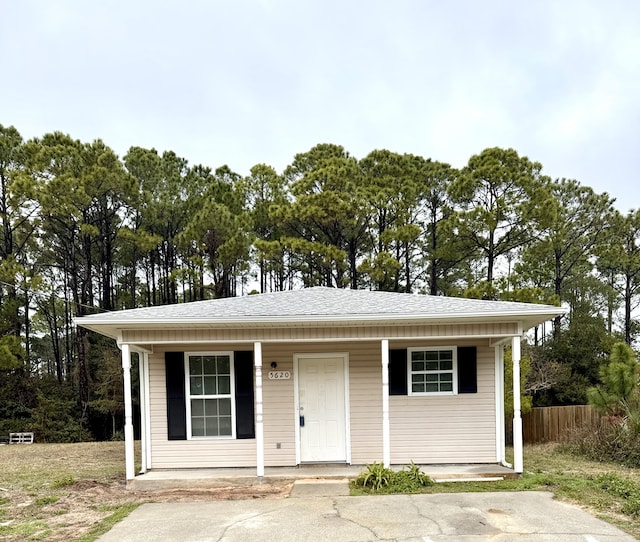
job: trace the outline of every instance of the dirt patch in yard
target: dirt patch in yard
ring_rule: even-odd
[[[68,541],[80,539],[114,514],[124,514],[135,505],[150,502],[190,502],[214,500],[284,498],[290,494],[292,482],[278,480],[268,483],[230,487],[162,490],[150,492],[127,490],[122,470],[124,465],[124,447],[122,443],[81,443],[77,444],[45,444],[0,446],[0,540],[11,542],[31,540]]]

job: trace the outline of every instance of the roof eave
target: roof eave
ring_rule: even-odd
[[[236,327],[241,328],[260,326],[270,327],[292,325],[306,326],[321,325],[325,326],[350,324],[355,325],[368,325],[375,323],[379,325],[416,324],[439,324],[466,323],[483,321],[496,322],[520,322],[524,326],[522,331],[566,313],[565,309],[557,307],[554,311],[546,307],[543,309],[524,312],[502,312],[441,314],[424,316],[418,316],[414,314],[398,315],[358,315],[340,316],[330,315],[265,317],[203,318],[144,318],[135,320],[125,319],[110,319],[101,321],[91,317],[82,317],[75,320],[75,324],[100,333],[105,333],[110,329],[124,330],[129,329],[160,329],[175,326],[188,326],[196,328]],[[118,334],[106,333],[117,339]]]

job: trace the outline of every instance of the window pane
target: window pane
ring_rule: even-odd
[[[420,361],[424,360],[424,352],[422,351],[413,351],[411,354],[411,360],[414,361]]]
[[[203,360],[204,372],[204,374],[211,375],[215,375],[216,373],[216,358],[213,356],[205,356]]]
[[[192,436],[205,436],[205,431],[204,418],[198,417],[192,417],[191,426],[192,424]]]
[[[454,352],[450,349],[445,349],[441,350],[420,350],[411,352],[411,387],[412,393],[445,393],[453,391],[453,366]]]
[[[208,400],[204,400],[205,406],[205,415],[208,416],[217,416],[218,414],[218,400],[216,399],[206,399]]]
[[[233,427],[232,402],[230,397],[213,399],[206,399],[201,396],[222,395],[230,396],[232,391],[230,355],[214,356],[189,356],[189,379],[191,415],[191,436],[196,437],[206,437],[231,436]]]
[[[190,376],[190,391],[192,395],[203,395],[203,390],[202,377],[198,376]]]
[[[229,399],[219,399],[218,402],[218,410],[220,415],[229,416],[231,415],[231,400]]]
[[[218,394],[216,381],[217,380],[215,376],[204,376],[204,395],[214,395]]]
[[[204,416],[204,401],[200,399],[192,399],[191,402],[191,415],[194,416]]]
[[[226,436],[230,436],[232,433],[232,429],[231,416],[223,416],[219,418],[219,435]]]
[[[223,374],[230,375],[230,360],[228,356],[222,356],[217,358],[217,374],[219,375]]]
[[[199,356],[189,356],[189,375],[197,375],[202,374],[202,358]]]
[[[207,417],[206,420],[206,436],[219,436],[218,421],[218,417]]]
[[[230,386],[230,377],[228,376],[223,376],[218,378],[218,394],[229,394],[231,393]]]

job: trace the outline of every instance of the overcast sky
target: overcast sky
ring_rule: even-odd
[[[268,163],[281,172],[294,156],[321,142],[340,144],[358,159],[379,148],[422,155],[462,168],[471,156],[490,146],[510,147],[543,164],[543,172],[552,177],[568,177],[615,197],[621,212],[640,207],[640,2],[636,0],[435,1],[425,0],[276,0],[180,1],[0,0],[0,124],[16,126],[26,140],[58,129],[86,142],[101,138],[122,157],[131,145],[174,151],[192,163],[216,167],[225,164],[244,176],[255,163]]]

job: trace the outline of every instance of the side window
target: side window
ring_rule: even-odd
[[[208,437],[235,437],[234,389],[233,360],[232,352],[224,353],[187,353],[185,361],[187,401],[187,433],[191,438]]]
[[[422,347],[407,349],[408,363],[408,389],[409,395],[453,395],[458,393],[457,376],[457,347]]]

